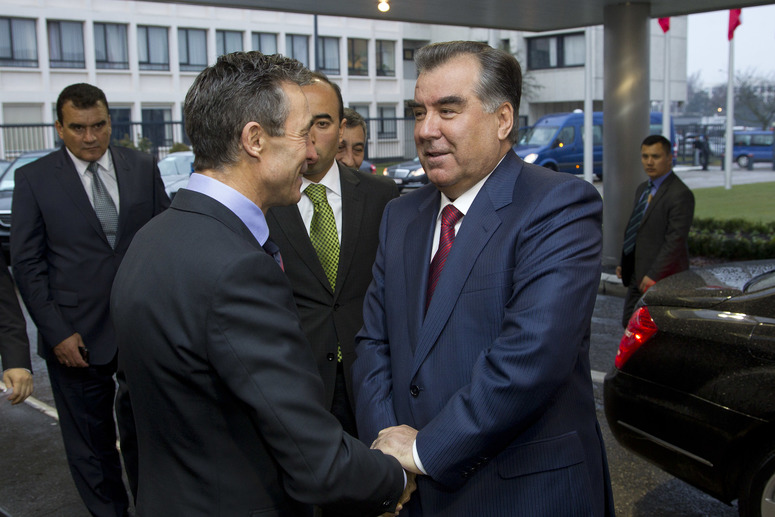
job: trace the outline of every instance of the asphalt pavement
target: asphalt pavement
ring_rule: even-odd
[[[77,493],[67,466],[59,427],[45,364],[35,353],[36,331],[25,310],[28,322],[28,331],[33,350],[33,364],[35,387],[33,395],[23,404],[12,407],[5,397],[0,395],[0,517],[81,517],[89,515]],[[716,167],[704,172],[696,167],[677,166],[675,171],[691,189],[725,185],[725,173]],[[754,171],[741,170],[733,167],[732,185],[748,183],[775,181],[775,174],[770,163],[756,164]],[[605,295],[622,296],[624,291],[619,280],[615,276],[604,273],[601,279],[600,292]],[[604,295],[596,306],[596,310],[604,310],[604,303],[611,305]],[[597,385],[602,382],[602,374],[593,376]],[[602,191],[602,182],[596,182],[596,187]]]

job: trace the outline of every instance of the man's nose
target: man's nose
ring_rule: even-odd
[[[306,141],[307,145],[306,146],[306,160],[316,160],[318,156],[316,150],[314,146],[314,140],[310,134]]]

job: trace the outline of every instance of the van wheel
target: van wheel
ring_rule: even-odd
[[[742,168],[747,168],[749,165],[749,157],[746,155],[742,155],[738,157],[736,161],[739,167]]]
[[[767,451],[759,458],[751,463],[751,468],[743,475],[739,497],[739,517],[775,517],[775,444],[771,444]]]

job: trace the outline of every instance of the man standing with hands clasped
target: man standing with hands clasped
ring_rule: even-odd
[[[513,56],[478,42],[451,42],[428,45],[415,53],[418,74],[413,105],[417,151],[431,184],[389,203],[384,213],[373,279],[364,303],[364,326],[357,338],[353,374],[360,439],[398,457],[404,467],[417,473],[418,494],[406,506],[409,516],[609,516],[614,512],[603,441],[596,417],[589,362],[590,322],[600,276],[602,200],[594,187],[580,179],[523,162],[511,149],[517,134],[516,117],[521,95],[521,69]]]
[[[61,149],[16,170],[12,210],[11,253],[14,276],[23,300],[38,330],[38,352],[46,361],[70,470],[80,495],[93,516],[122,516],[127,512],[128,502],[116,441],[114,413],[115,380],[117,353],[114,329],[109,316],[109,299],[114,276],[136,231],[170,204],[156,162],[150,155],[122,147],[110,146],[111,126],[108,103],[102,90],[89,84],[82,83],[67,86],[58,97],[56,129],[64,144]],[[131,489],[136,481],[136,462],[131,408],[126,404],[115,408],[122,435],[122,450]]]
[[[642,294],[658,281],[673,274],[689,269],[688,234],[692,223],[695,203],[693,193],[672,171],[672,155],[670,141],[660,135],[650,135],[642,142],[641,157],[643,168],[649,179],[638,186],[635,196],[635,204],[626,228],[623,243],[621,262],[616,271],[624,286],[628,288],[624,304],[622,324],[626,328],[637,303]]]

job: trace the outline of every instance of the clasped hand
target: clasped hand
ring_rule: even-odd
[[[396,457],[407,474],[407,483],[396,510],[396,514],[402,509],[404,504],[409,500],[411,495],[416,489],[416,474],[421,474],[415,463],[413,455],[413,445],[418,431],[407,425],[402,425],[384,429],[379,433],[377,439],[372,443],[371,448],[380,450],[384,453]],[[389,513],[382,516],[394,515]]]

